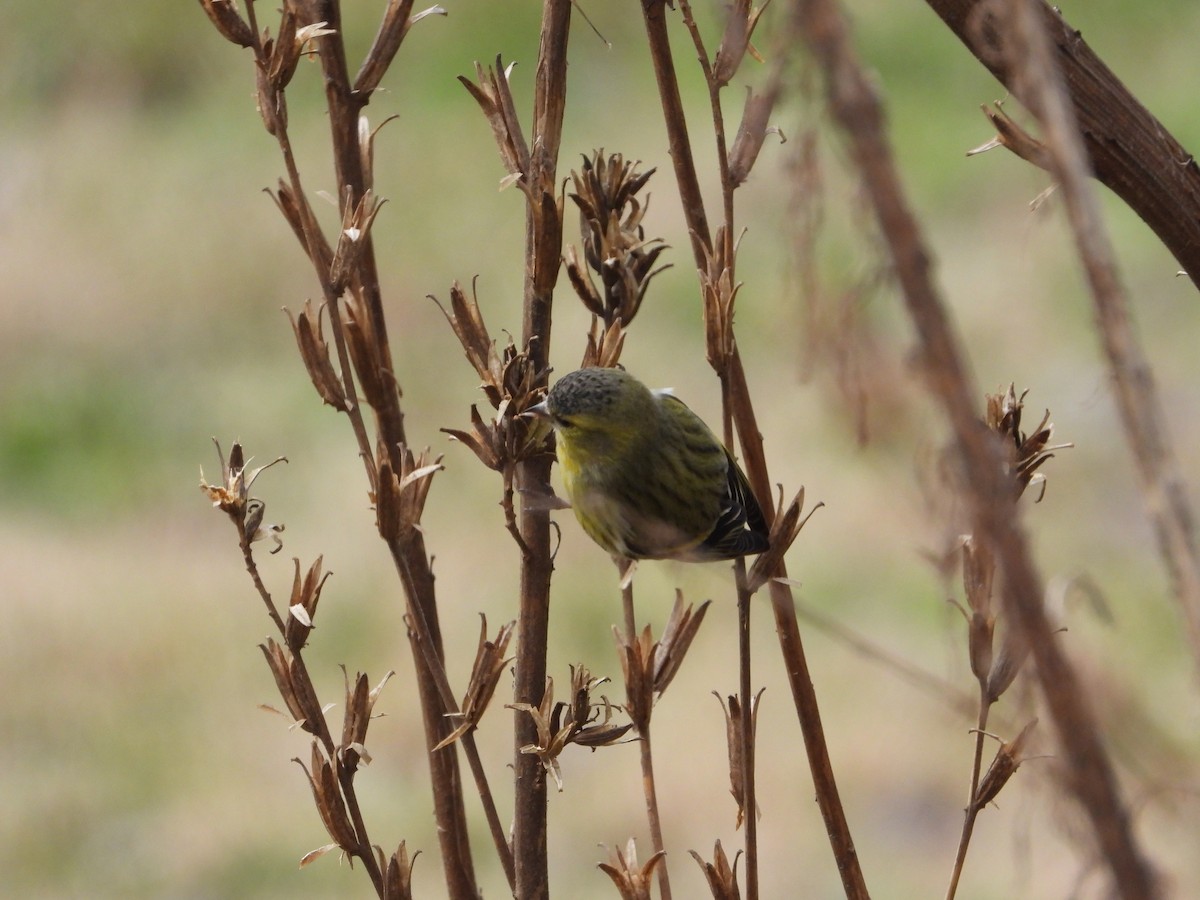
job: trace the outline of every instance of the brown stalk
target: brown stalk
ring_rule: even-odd
[[[471,857],[457,756],[434,749],[451,730],[435,672],[444,667],[442,645],[432,574],[422,535],[417,530],[405,540],[388,542],[402,582],[409,611],[422,626],[418,635],[425,653],[415,654],[417,679],[424,723],[435,810],[448,893],[453,898],[473,898],[478,895]],[[343,209],[356,204],[366,191],[357,117],[367,98],[352,94],[340,27],[340,4],[332,0],[320,0],[312,4],[315,21],[324,21],[338,33],[319,38],[319,56],[324,73],[336,172]],[[407,443],[392,364],[371,237],[369,231],[362,236],[363,243],[353,281],[354,294],[367,313],[361,325],[370,336],[371,360],[380,368],[366,376],[386,386],[378,392],[374,410],[381,452],[390,458],[395,471],[401,469],[400,454]],[[332,315],[336,315],[339,303],[331,304]]]
[[[1087,812],[1117,892],[1124,897],[1157,897],[1155,879],[1131,833],[1128,812],[1120,798],[1114,773],[1077,675],[1058,645],[1042,604],[1043,586],[1012,505],[1002,502],[1011,489],[1006,485],[1000,446],[985,429],[980,428],[973,412],[973,391],[949,318],[929,276],[930,258],[899,181],[884,130],[880,103],[850,44],[848,26],[835,0],[798,0],[794,6],[796,31],[811,48],[825,74],[828,101],[834,117],[845,133],[888,246],[908,310],[918,333],[928,386],[943,408],[953,428],[957,450],[965,466],[973,532],[992,547],[1005,578],[1005,604],[1026,637],[1072,778],[1071,787]]]
[[[535,97],[529,172],[525,172],[527,201],[522,345],[528,348],[535,372],[548,372],[553,289],[557,279],[562,249],[562,214],[556,199],[557,164],[566,98],[567,51],[571,9],[571,0],[546,0],[543,9],[535,84]],[[550,580],[553,567],[548,510],[523,501],[520,516],[520,534],[524,549],[521,562],[518,643],[514,693],[516,702],[539,706],[545,692]],[[548,897],[547,792],[546,771],[534,754],[521,753],[521,748],[537,741],[536,725],[531,716],[517,712],[514,721],[514,807],[513,850],[517,896],[529,900]],[[548,490],[551,457],[544,455],[520,462],[517,467],[517,486],[544,495]]]
[[[745,557],[740,557],[734,562],[735,580],[737,591],[739,669],[739,696],[741,700],[738,726],[741,743],[741,784],[743,796],[745,835],[744,847],[745,851],[746,892],[748,900],[755,900],[759,897],[757,830],[758,811],[756,798],[755,751],[755,719],[758,697],[752,693],[751,662],[751,602],[754,594],[747,589]]]
[[[249,493],[257,476],[285,457],[248,471],[241,444],[234,442],[227,459],[217,443],[222,475],[219,485],[207,484],[202,475],[200,486],[217,507],[228,515],[235,526],[248,573],[284,643],[269,638],[260,647],[291,717],[318,740],[326,756],[318,761],[317,742],[313,742],[313,768],[309,777],[318,811],[336,845],[348,854],[360,858],[378,894],[382,897],[383,877],[361,814],[353,782],[369,719],[368,703],[372,705],[378,691],[363,695],[355,706],[348,702],[342,744],[336,746],[301,652],[316,611],[323,580],[318,559],[301,581],[298,560],[286,622],[259,574],[253,554],[252,543],[266,534],[282,532],[282,526],[263,526],[264,502]]]
[[[807,665],[790,588],[786,583],[786,567],[781,560],[769,589],[782,654],[803,736],[818,803],[847,897],[866,898],[868,894],[833,773],[816,696]],[[700,273],[708,272],[714,249],[702,200],[666,27],[664,0],[643,0],[643,14],[680,196],[691,236],[695,263]],[[770,479],[745,375],[737,345],[733,343],[717,364],[722,381],[724,406],[737,428],[748,478],[770,522]],[[723,174],[723,200],[732,188],[727,168]],[[727,224],[723,234],[733,235],[733,228]],[[732,249],[731,241],[721,241],[726,249]],[[732,267],[732,252],[724,256]],[[723,204],[732,216],[730,202]]]
[[[631,705],[630,713],[638,732],[643,793],[648,824],[655,856],[661,855],[661,864],[657,866],[658,882],[662,900],[671,900],[672,896],[666,858],[665,846],[659,809],[653,759],[650,723],[654,691],[654,672],[643,669],[632,674],[629,663],[623,662],[627,691],[639,693],[639,702]],[[621,584],[625,634],[623,640],[618,638],[618,651],[642,659],[635,646],[638,640],[632,581],[631,560],[617,560]]]
[[[340,368],[340,388],[373,492],[378,493],[377,460],[367,434],[355,387],[355,374],[374,410],[380,455],[394,473],[403,469],[404,428],[397,383],[393,371],[370,230],[378,205],[370,196],[370,136],[360,129],[359,114],[371,96],[368,91],[355,92],[349,83],[338,0],[295,0],[285,6],[279,40],[270,41],[260,34],[252,0],[246,6],[258,73],[258,102],[267,130],[277,138],[289,178],[274,198],[312,260],[329,314]],[[419,530],[403,536],[386,535],[403,584],[411,620],[420,623],[420,643],[425,652],[416,654],[417,681],[422,703],[436,817],[449,896],[466,898],[477,896],[469,846],[457,759],[454,753],[437,753],[433,749],[449,730],[442,698],[441,641],[429,562]],[[321,232],[302,186],[288,134],[284,88],[295,66],[302,33],[316,50],[324,75],[343,228],[335,253]],[[397,26],[385,24],[387,48],[376,47],[374,63],[377,67],[398,48]],[[334,388],[324,369],[320,377],[327,388]],[[367,867],[379,868],[372,853]]]

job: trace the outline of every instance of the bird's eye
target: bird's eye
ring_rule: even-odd
[[[555,424],[562,428],[571,428],[574,424],[569,418],[562,416],[555,416]]]

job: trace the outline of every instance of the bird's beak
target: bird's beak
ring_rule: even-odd
[[[518,417],[532,419],[543,420],[548,419],[550,415],[547,405],[547,403],[544,399],[542,402],[532,406],[522,413]]]

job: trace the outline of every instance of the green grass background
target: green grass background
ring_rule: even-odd
[[[306,740],[256,705],[279,702],[257,646],[270,627],[242,569],[233,531],[196,490],[198,467],[218,473],[210,436],[241,440],[259,460],[289,456],[257,486],[271,520],[287,523],[285,552],[261,562],[271,588],[285,593],[293,564],[323,554],[332,572],[309,653],[324,701],[341,700],[340,663],[378,678],[395,668],[369,742],[376,762],[359,777],[374,841],[418,849],[417,897],[439,897],[439,865],[398,586],[376,536],[350,429],[316,399],[299,364],[282,307],[299,308],[317,285],[269,197],[282,164],[254,109],[251,57],[219,39],[196,3],[120,6],[47,0],[8,8],[0,96],[0,894],[16,897],[366,897],[367,879],[329,856],[299,872],[299,856],[326,840],[294,756],[307,756]],[[1028,211],[1046,176],[999,152],[968,160],[963,152],[992,136],[977,107],[1004,93],[922,2],[851,1],[858,43],[885,94],[898,157],[982,392],[1013,381],[1031,389],[1029,416],[1052,409],[1059,439],[1077,443],[1049,464],[1050,492],[1027,520],[1042,571],[1051,582],[1086,574],[1107,605],[1067,604],[1063,641],[1095,692],[1143,843],[1184,896],[1200,888],[1196,675],[1142,508],[1092,327],[1089,302],[1057,202]],[[410,436],[447,456],[426,513],[454,684],[464,684],[482,611],[493,625],[515,615],[516,553],[502,526],[497,479],[437,429],[462,426],[482,395],[430,295],[474,277],[492,334],[519,330],[523,198],[496,189],[502,174],[486,124],[455,77],[503,53],[522,110],[529,110],[537,39],[537,4],[444,2],[451,15],[419,24],[367,111],[374,123],[398,114],[377,141],[377,188],[388,200],[375,231]],[[788,165],[796,145],[770,142],[738,201],[743,237],[738,337],[755,391],[773,479],[825,503],[788,558],[801,599],[902,657],[969,690],[961,621],[922,554],[938,547],[945,531],[923,503],[916,468],[945,435],[904,364],[913,339],[891,286],[870,295],[858,311],[883,342],[868,396],[872,443],[862,447],[826,369],[804,381],[804,307],[790,272]],[[970,760],[969,719],[817,631],[807,641],[841,790],[868,882],[878,897],[940,897],[953,859]],[[699,306],[636,4],[584,3],[611,50],[576,19],[562,166],[601,146],[658,168],[647,227],[676,248],[629,336],[624,363],[650,384],[671,385],[711,422],[719,415],[718,389],[704,361]],[[715,599],[692,655],[656,713],[656,752],[676,896],[700,897],[705,889],[685,850],[739,845],[725,776],[723,722],[712,692],[736,687],[733,590],[725,568],[648,564],[639,572],[640,615],[660,626],[678,584],[690,600]],[[839,894],[765,604],[756,618],[757,681],[767,687],[759,723],[764,897],[831,897]],[[961,895],[974,898],[1099,896],[1077,841],[1085,825],[1049,783],[1050,762],[1030,761],[979,824]],[[1196,290],[1140,222],[1106,194],[1108,221],[1186,473],[1200,481]],[[1200,79],[1200,13],[1191,3],[1101,1],[1063,9],[1069,20],[1186,147],[1200,144],[1192,86]],[[564,754],[565,792],[551,796],[552,881],[557,897],[614,896],[594,862],[633,834],[648,856],[634,746]],[[618,676],[608,626],[621,618],[612,567],[566,514],[555,582],[550,663],[561,686],[573,661]],[[822,281],[830,292],[849,288],[878,265],[878,251],[853,234],[862,213],[838,140],[827,135]],[[304,63],[289,94],[292,126],[310,192],[332,188],[318,70]],[[561,280],[551,358],[560,373],[576,366],[588,320]],[[497,700],[479,735],[506,820],[510,722]],[[699,160],[713,160],[690,43],[673,20]],[[382,3],[344,3],[352,59],[370,42]],[[474,847],[487,897],[507,893],[482,826]],[[775,117],[789,137],[826,125],[793,104]],[[731,117],[761,67],[749,60],[727,98]]]

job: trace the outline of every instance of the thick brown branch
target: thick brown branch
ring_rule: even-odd
[[[1095,176],[1128,204],[1146,222],[1196,284],[1200,286],[1200,169],[1192,156],[1132,94],[1057,11],[1040,1],[1037,10],[1050,38]],[[1019,83],[989,9],[996,9],[986,0],[926,0],[929,5],[972,52],[1016,97],[1026,104],[1028,93]]]

